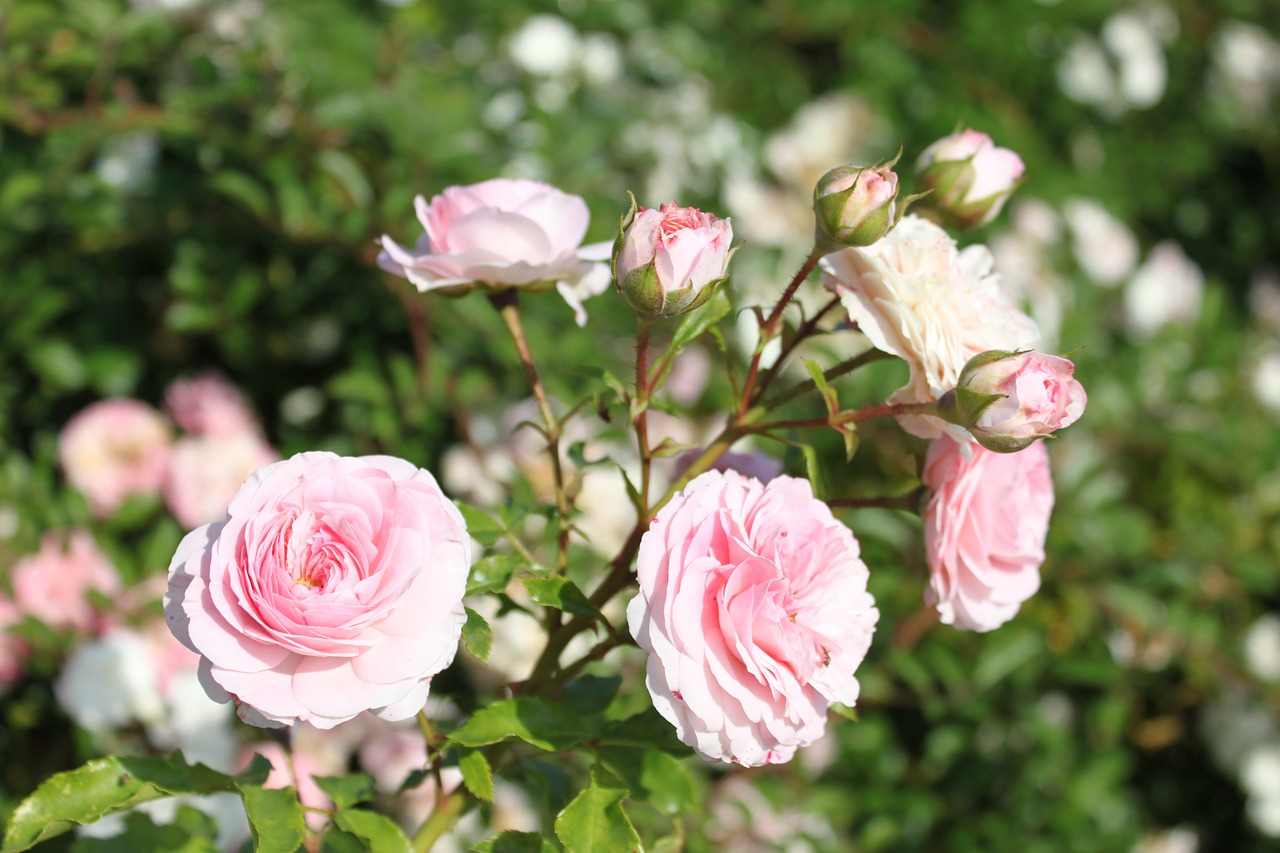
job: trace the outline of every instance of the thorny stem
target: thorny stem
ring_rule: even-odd
[[[751,431],[760,432],[780,429],[809,428],[832,426],[837,427],[845,424],[861,422],[875,417],[917,414],[933,414],[936,410],[936,404],[932,402],[922,403],[894,404],[887,403],[868,406],[856,410],[818,418],[773,421],[756,425]]]
[[[823,254],[815,247],[791,281],[778,301],[773,310],[760,329],[760,339],[753,356],[743,388],[742,398],[739,410],[739,416],[745,415],[751,406],[755,384],[764,348],[775,334],[785,308],[789,303],[800,285],[814,269]]]
[[[639,515],[638,523],[647,524],[651,475],[651,449],[649,445],[647,423],[648,399],[651,389],[648,378],[647,355],[653,321],[642,316],[638,321],[636,338],[635,373],[635,397],[639,410],[635,417],[635,424],[641,468],[641,479]]]
[[[559,519],[557,568],[562,574],[567,567],[570,506],[560,454],[561,426],[557,422],[531,354],[521,323],[518,307],[518,292],[512,288],[489,296],[490,301],[499,312],[513,341],[540,409],[546,430],[547,450],[552,464],[557,512]]]
[[[876,349],[870,349],[851,359],[824,371],[824,377],[828,382],[834,379],[852,372],[870,363],[880,360],[893,357],[889,354]],[[816,389],[816,384],[811,379],[792,388],[780,395],[764,402],[763,407],[767,410],[772,410],[793,399]]]
[[[781,369],[787,358],[796,348],[800,344],[813,333],[821,319],[830,311],[840,304],[840,297],[834,297],[811,317],[801,324],[793,336],[783,347],[777,359],[760,380],[756,392],[757,398],[762,397]]]

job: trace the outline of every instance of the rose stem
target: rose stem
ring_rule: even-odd
[[[866,351],[851,359],[836,365],[824,371],[824,379],[829,381],[852,372],[870,363],[892,357],[890,354],[874,349]],[[816,383],[811,379],[792,388],[771,400],[765,401],[764,406],[765,410],[772,410],[807,392],[816,390]]]
[[[526,339],[521,322],[518,307],[518,292],[514,289],[508,289],[489,296],[490,301],[499,312],[513,341],[542,414],[546,430],[547,450],[552,463],[557,511],[559,517],[557,570],[562,574],[567,569],[570,508],[559,448],[561,425],[557,422],[542,384]],[[554,620],[558,625],[559,617],[554,616]]]
[[[762,355],[766,344],[771,340],[781,319],[784,310],[801,284],[816,266],[823,253],[815,247],[795,275],[760,330],[760,339],[751,361],[747,377],[743,387],[743,394],[738,415],[744,414],[749,410]]]
[[[416,853],[428,853],[436,842],[453,824],[465,807],[465,798],[459,789],[446,797],[434,809],[412,840],[412,850]]]
[[[638,509],[638,522],[647,526],[651,472],[651,450],[648,439],[647,420],[648,399],[651,389],[648,383],[647,368],[647,354],[653,322],[649,319],[642,317],[638,319],[636,338],[635,373],[636,388],[635,392],[639,410],[635,417],[635,423],[641,467],[641,479],[640,502]]]
[[[936,412],[936,404],[932,402],[920,403],[894,404],[888,403],[868,406],[857,410],[820,418],[772,421],[754,425],[750,431],[755,432],[762,432],[781,429],[835,426],[864,421],[875,417],[917,414],[930,414]]]
[[[835,297],[798,328],[795,334],[783,347],[777,359],[760,380],[755,392],[757,398],[763,397],[770,384],[775,378],[787,358],[803,340],[812,335],[818,323],[827,313],[840,304],[840,297]]]

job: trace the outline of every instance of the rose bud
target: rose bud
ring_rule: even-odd
[[[948,409],[956,422],[964,426],[984,448],[999,452],[1012,452],[1024,449],[1037,438],[1046,437],[1078,420],[1086,406],[1087,396],[1081,383],[1073,377],[1074,365],[1070,360],[1036,351],[1011,352],[994,350],[975,355],[963,368],[957,387],[938,402],[941,408]]]
[[[950,224],[962,228],[977,228],[993,220],[1021,181],[1025,167],[1019,156],[1009,149],[996,147],[988,135],[972,130],[965,130],[941,139],[926,148],[917,161],[915,171],[922,188],[933,191],[929,202]]]
[[[897,161],[896,157],[892,161],[867,167],[844,166],[833,169],[819,179],[814,192],[814,206],[818,245],[834,252],[843,247],[861,247],[870,245],[883,237],[897,224],[911,199],[899,200],[899,180],[892,167]]]
[[[620,222],[619,235],[613,249],[613,267],[616,286],[633,308],[647,317],[675,316],[693,310],[709,300],[718,286],[728,278],[727,267],[734,250],[731,246],[732,232],[730,221],[691,207],[663,203],[658,210],[637,207],[633,197],[631,208]]]

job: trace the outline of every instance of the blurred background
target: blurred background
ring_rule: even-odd
[[[216,373],[255,421],[252,453],[395,453],[439,473],[449,493],[483,504],[538,492],[537,473],[507,436],[528,389],[496,317],[480,297],[423,299],[376,268],[377,237],[416,240],[413,196],[499,175],[537,177],[586,198],[594,215],[588,240],[611,240],[630,191],[646,206],[674,200],[730,216],[744,247],[734,261],[741,304],[770,303],[811,245],[811,186],[829,167],[906,156],[961,125],[985,131],[1026,160],[1029,177],[1002,216],[971,238],[991,246],[1008,290],[1036,316],[1050,351],[1072,351],[1091,399],[1087,416],[1052,447],[1058,495],[1041,590],[1005,628],[981,637],[936,627],[913,634],[924,574],[918,521],[877,509],[844,515],[861,539],[883,617],[863,678],[859,723],[843,723],[789,766],[750,772],[701,771],[706,816],[691,823],[688,850],[1258,851],[1276,849],[1280,826],[1280,9],[1272,0],[987,0],[806,0],[606,0],[429,2],[425,0],[6,0],[0,16],[0,589],[18,599],[23,569],[44,548],[94,549],[118,579],[94,586],[99,597],[140,590],[130,624],[153,615],[170,554],[195,517],[171,492],[137,495],[102,512],[66,481],[58,462],[58,434],[77,412],[104,398],[130,397],[171,413],[192,443],[205,436],[179,413],[184,380]],[[73,626],[7,606],[0,669],[0,817],[47,775],[106,750],[188,749],[163,684],[153,704],[95,716],[86,709],[133,676],[102,598],[93,619]],[[634,319],[609,292],[589,302],[585,329],[556,297],[525,299],[526,327],[552,393],[569,406],[592,389],[571,367],[615,359],[618,376],[627,373]],[[699,437],[730,397],[715,347],[691,350],[671,431]],[[833,492],[872,494],[911,478],[906,452],[863,453],[847,468],[836,435],[818,438]],[[892,366],[842,390],[846,404],[882,396],[902,382]],[[437,690],[464,709],[487,696],[481,677],[458,673]],[[92,652],[120,670],[98,687],[66,675]],[[230,763],[245,733],[201,717],[192,730],[228,729],[207,761]],[[583,520],[608,541],[610,494],[605,486]],[[325,747],[331,763],[379,763],[350,745]],[[750,347],[747,314],[729,348]],[[587,576],[599,560],[584,547],[576,558]],[[592,422],[584,442],[617,428]]]

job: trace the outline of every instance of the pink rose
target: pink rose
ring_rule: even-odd
[[[215,701],[236,700],[242,720],[264,726],[305,721],[325,730],[368,709],[385,719],[406,719],[424,707],[431,678],[453,661],[464,620],[463,596],[472,550],[463,519],[429,473],[399,459],[384,456],[344,457],[315,452],[300,454],[252,474],[232,501],[225,520],[198,528],[184,537],[172,561],[165,613],[172,632],[201,657],[202,680]]]
[[[122,589],[119,576],[104,553],[100,550],[89,531],[76,529],[66,534],[64,547],[63,537],[56,533],[48,533],[43,537],[40,551],[15,563],[11,571],[11,581],[15,602],[21,610],[41,620],[52,628],[90,631],[100,629],[102,620],[90,602],[89,592],[98,592],[106,596],[114,596]]]
[[[825,256],[821,262],[829,287],[839,295],[849,316],[877,349],[905,359],[910,368],[910,382],[891,396],[892,403],[920,403],[936,401],[956,387],[962,370],[972,357],[987,350],[1010,350],[1028,347],[1040,337],[1035,321],[1014,306],[1002,292],[989,250],[977,244],[961,250],[943,228],[909,213],[886,237],[869,247],[848,249]],[[956,440],[971,441],[966,430],[930,416],[908,416],[900,419],[904,429],[922,438],[935,439],[949,432]]]
[[[167,388],[165,398],[166,407],[173,418],[183,430],[194,435],[233,435],[259,431],[258,422],[242,395],[226,378],[216,373],[207,373],[196,378],[175,380]]]
[[[825,238],[829,251],[837,251],[843,246],[867,246],[884,237],[900,219],[905,206],[898,206],[899,180],[890,163],[869,167],[840,167],[827,172],[817,183],[814,193],[814,208],[819,239]]]
[[[730,221],[691,207],[664,204],[657,210],[635,207],[634,202],[630,217],[614,246],[614,276],[619,290],[636,311],[652,316],[672,316],[690,311],[707,301],[714,292],[714,287],[727,277],[727,268],[731,253],[732,230]]]
[[[923,483],[933,491],[924,513],[925,548],[931,576],[925,604],[936,607],[944,623],[966,630],[990,631],[1007,622],[1039,587],[1039,568],[1045,557],[1044,545],[1054,496],[1046,448],[1040,441],[1017,453],[999,453],[973,446],[969,455],[953,440],[943,439],[931,444],[925,463]]]
[[[853,534],[813,494],[808,481],[782,476],[765,485],[734,473],[709,472],[695,479],[659,513],[642,539],[637,560],[639,595],[628,605],[629,630],[648,655],[647,684],[656,709],[675,726],[680,739],[706,758],[752,766],[787,761],[823,734],[829,702],[855,704],[860,688],[854,672],[866,654],[879,613],[866,587],[868,575]]]
[[[1025,170],[1023,162],[1016,153],[1008,149],[996,147],[988,135],[972,130],[965,130],[938,140],[923,151],[915,168],[923,189],[935,191],[925,202],[934,205],[957,225],[964,227],[977,227],[987,224],[996,217],[1021,180]]]
[[[581,245],[589,223],[589,210],[583,199],[536,180],[498,178],[472,185],[449,187],[428,202],[420,195],[414,200],[417,213],[425,232],[411,252],[384,235],[378,262],[383,269],[406,278],[422,292],[463,293],[479,285],[490,292],[512,288],[539,291],[555,287],[574,309],[579,325],[586,323],[581,301],[602,292],[608,285],[608,270],[600,261],[606,260],[607,244]]]
[[[171,442],[170,427],[161,414],[143,402],[131,399],[115,398],[91,404],[72,418],[64,427],[59,437],[59,459],[66,476],[73,486],[85,495],[94,514],[100,517],[110,516],[131,494],[157,494],[163,481]]]
[[[9,628],[21,621],[23,614],[17,605],[7,597],[0,593],[0,694],[20,678],[30,650],[28,643],[11,632]]]
[[[211,433],[180,438],[173,447],[164,487],[166,505],[181,524],[189,529],[224,518],[231,499],[236,495],[245,479],[255,471],[279,459],[279,454],[263,440],[256,431],[243,431],[235,433]]]
[[[1083,414],[1087,401],[1084,387],[1073,377],[1074,365],[1070,360],[1035,351],[1013,352],[994,351],[978,355],[966,365],[956,390],[955,401],[960,419],[982,446],[990,450],[1008,452],[1021,450],[1037,438],[1045,437],[1073,423]]]

